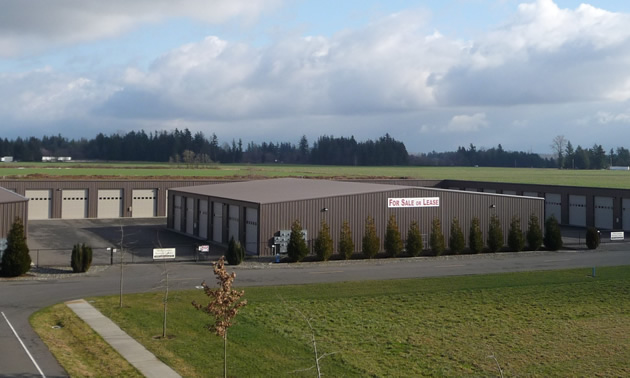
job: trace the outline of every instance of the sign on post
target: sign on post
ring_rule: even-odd
[[[208,253],[209,251],[209,245],[201,245],[199,246],[198,247],[198,251],[204,253]]]
[[[610,235],[610,240],[613,241],[620,241],[624,240],[624,231],[621,231],[617,232],[611,232]]]
[[[176,256],[176,249],[174,248],[157,248],[153,249],[153,260],[170,259],[174,259]]]

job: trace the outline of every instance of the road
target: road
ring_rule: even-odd
[[[603,250],[570,252],[535,252],[491,254],[468,256],[448,256],[437,258],[414,258],[344,261],[335,261],[323,263],[276,264],[258,263],[235,267],[237,286],[255,286],[390,279],[478,274],[607,266],[630,265],[630,251],[625,244]],[[6,280],[0,281],[0,311],[5,315],[0,317],[0,376],[5,377],[35,377],[44,375],[48,377],[60,377],[66,374],[28,324],[28,317],[39,309],[59,302],[91,296],[115,294],[119,292],[120,271],[116,265],[102,271],[85,276],[43,281],[28,281]],[[209,263],[170,263],[165,264],[144,264],[126,265],[124,272],[124,293],[134,293],[160,290],[165,265],[168,270],[171,290],[190,289],[204,280],[215,282]],[[9,322],[18,336],[13,334]],[[34,362],[30,359],[28,353],[32,354]]]

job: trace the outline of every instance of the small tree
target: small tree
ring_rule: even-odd
[[[523,250],[525,242],[521,226],[520,219],[518,216],[514,216],[511,221],[508,236],[508,245],[511,251],[519,252]]]
[[[474,217],[471,221],[469,236],[469,247],[472,253],[478,254],[482,252],[484,247],[483,236],[480,225],[480,221],[478,217]]]
[[[412,221],[407,234],[406,245],[405,244],[407,253],[414,257],[420,254],[423,248],[423,244],[422,235],[420,232],[418,223],[416,221]]]
[[[500,250],[503,246],[504,242],[503,233],[500,222],[497,216],[493,215],[490,220],[488,232],[488,238],[487,242],[488,248],[491,252],[496,252]]]
[[[355,248],[354,243],[352,239],[352,232],[348,222],[344,220],[341,230],[338,245],[338,251],[346,260],[351,258]]]
[[[449,247],[453,254],[460,254],[464,250],[465,246],[465,238],[460,226],[458,219],[454,218],[451,224],[451,230],[449,240]]]
[[[7,238],[7,246],[2,256],[1,267],[1,272],[3,276],[14,277],[20,276],[29,271],[32,262],[30,257],[29,250],[26,241],[23,222],[20,218],[16,218],[9,231]]]
[[[92,248],[83,244],[77,244],[73,246],[71,258],[71,266],[74,273],[80,273],[87,272],[91,266],[93,253]]]
[[[595,249],[599,246],[600,242],[600,233],[597,229],[593,227],[588,227],[586,233],[586,244],[589,249]]]
[[[208,305],[204,306],[199,304],[193,300],[192,305],[196,308],[215,318],[215,322],[207,326],[208,329],[223,338],[224,346],[224,377],[227,377],[227,332],[229,327],[233,325],[233,320],[240,308],[247,304],[247,300],[239,300],[244,295],[244,291],[238,291],[232,288],[232,284],[236,276],[234,272],[230,274],[225,270],[224,258],[222,255],[218,261],[214,265],[214,273],[217,278],[219,289],[211,289],[204,281],[201,285],[205,294],[212,299]]]
[[[444,252],[445,248],[445,243],[444,236],[442,232],[440,220],[438,218],[434,218],[432,222],[431,232],[430,239],[430,247],[432,252],[434,256],[439,256]]]
[[[543,236],[538,217],[532,213],[529,218],[527,236],[526,235],[527,241],[528,249],[535,251],[539,249],[543,243]]]
[[[289,257],[292,261],[297,262],[302,261],[308,254],[308,247],[302,233],[302,228],[300,222],[297,220],[295,220],[292,225],[291,230],[289,241],[287,247],[287,252]]]
[[[364,236],[362,240],[362,250],[364,255],[368,258],[373,258],[379,252],[380,246],[380,239],[378,238],[374,220],[370,215],[366,219]]]
[[[323,261],[327,261],[331,257],[333,253],[333,242],[332,238],[330,234],[330,229],[328,225],[325,220],[321,220],[321,226],[320,231],[317,237],[314,242],[314,248],[315,252],[319,259]]]
[[[395,257],[401,253],[403,249],[403,244],[396,220],[395,214],[391,214],[388,221],[384,243],[384,248],[387,255],[391,257]]]
[[[244,249],[239,241],[235,241],[234,237],[232,236],[229,241],[226,256],[227,262],[231,265],[237,265],[241,264],[244,259],[245,255]]]
[[[563,245],[561,233],[559,225],[555,217],[553,215],[545,221],[545,233],[543,241],[546,248],[553,251],[559,250]]]

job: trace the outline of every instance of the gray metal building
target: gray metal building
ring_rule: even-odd
[[[544,198],[451,190],[435,188],[373,183],[286,178],[175,188],[170,189],[168,195],[167,228],[201,239],[224,245],[233,237],[244,245],[248,253],[264,256],[272,255],[274,251],[274,238],[280,236],[281,231],[290,230],[293,222],[299,220],[310,241],[318,235],[322,219],[327,221],[336,246],[343,221],[349,221],[356,250],[360,252],[366,217],[373,216],[382,244],[389,215],[394,213],[403,238],[413,220],[418,221],[422,233],[428,234],[434,217],[440,219],[444,235],[448,241],[452,218],[457,218],[467,238],[471,218],[479,217],[482,230],[486,232],[491,215],[496,215],[502,224],[507,243],[507,229],[513,216],[518,216],[525,228],[531,214],[538,216],[542,227],[544,211]]]
[[[0,187],[0,239],[6,239],[11,227],[17,218],[21,218],[25,225],[28,223],[28,199],[4,188]]]

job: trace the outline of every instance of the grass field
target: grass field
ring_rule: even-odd
[[[220,164],[195,167],[174,164],[126,163],[69,163],[59,164],[37,163],[6,163],[0,165],[0,177],[5,178],[45,179],[53,177],[59,179],[111,178],[124,179],[155,178],[217,178],[266,177],[324,177],[328,178],[343,177],[354,178],[369,177],[432,179],[450,179],[539,184],[550,185],[565,185],[630,189],[630,171],[537,169],[521,168],[447,167],[367,167],[261,164],[257,165],[235,164]]]
[[[592,278],[588,269],[475,276],[294,286],[245,288],[245,296],[249,303],[237,317],[237,324],[230,329],[228,347],[230,376],[315,376],[314,370],[300,371],[314,365],[309,328],[297,311],[312,319],[319,353],[335,353],[322,360],[323,375],[328,376],[498,376],[497,360],[506,376],[630,376],[630,267],[598,268],[598,277]],[[184,376],[220,376],[222,372],[222,341],[203,327],[212,321],[207,315],[194,309],[189,303],[194,299],[202,303],[208,301],[201,291],[171,292],[168,304],[168,339],[154,338],[162,333],[162,293],[150,293],[125,296],[126,308],[117,309],[118,297],[92,298],[93,304],[149,349]]]

